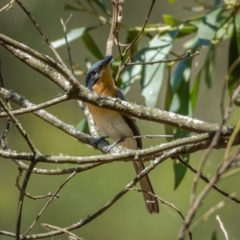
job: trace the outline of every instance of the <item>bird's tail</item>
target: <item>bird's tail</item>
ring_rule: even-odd
[[[155,194],[151,183],[149,178],[147,175],[142,178],[141,178],[139,182],[142,190],[143,195],[146,208],[149,213],[159,213],[159,207],[157,199],[153,196],[148,193],[148,192],[152,192],[150,193]],[[137,161],[135,162],[133,162],[134,167],[137,174],[139,174],[145,167],[143,163],[144,162]]]

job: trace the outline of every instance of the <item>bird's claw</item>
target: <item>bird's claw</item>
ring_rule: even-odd
[[[100,143],[104,145],[103,146],[104,150],[108,153],[116,146],[120,143],[124,141],[125,139],[125,137],[121,137],[119,140],[109,145],[109,144],[106,140],[107,137],[108,139],[108,136],[102,136],[98,138],[95,138],[93,141],[94,146],[97,147],[98,147],[98,146]]]

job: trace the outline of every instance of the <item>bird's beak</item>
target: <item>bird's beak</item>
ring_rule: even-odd
[[[106,66],[110,63],[112,59],[112,55],[108,56],[106,56],[102,61],[102,66]]]

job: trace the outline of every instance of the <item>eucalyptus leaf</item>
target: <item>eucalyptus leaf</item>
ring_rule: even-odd
[[[198,73],[195,80],[191,91],[190,94],[191,103],[192,111],[195,109],[197,101],[199,90],[200,82],[203,70],[202,72],[202,68]]]
[[[142,95],[145,97],[146,105],[152,107],[156,105],[161,86],[162,86],[162,82],[164,78],[165,63],[157,63],[159,64],[135,65],[128,68],[122,75],[123,82],[122,87],[125,93],[127,92],[134,81],[140,80],[142,91]],[[137,53],[135,58],[135,62],[151,62],[158,61],[166,59],[172,47],[173,40],[178,32],[174,31],[161,36],[156,35],[146,46]]]
[[[87,29],[86,27],[80,27],[82,28],[78,28],[70,30],[67,34],[67,39],[69,43],[75,40],[84,35],[84,34]],[[64,37],[62,37],[62,38],[51,42],[52,44],[55,49],[60,47],[66,45],[66,42]]]
[[[216,49],[214,45],[211,45],[208,53],[206,59],[204,66],[205,74],[205,81],[208,88],[211,88],[212,84],[212,80],[214,75],[214,70],[215,70],[214,66],[215,62],[215,53]]]
[[[218,19],[220,14],[222,10],[222,7],[219,7],[212,10],[203,17],[201,23],[199,24],[198,31],[198,36],[199,40],[202,45],[210,45],[212,40],[214,37],[218,28]]]
[[[179,26],[179,34],[178,32],[177,38],[179,38],[187,36],[196,32],[197,30],[197,28],[195,26],[186,24],[181,24],[181,26]]]
[[[175,26],[181,24],[182,22],[181,20],[177,19],[176,18],[172,16],[167,14],[164,14],[162,15],[164,23],[171,26]]]
[[[184,178],[187,171],[187,167],[181,163],[180,163],[176,160],[175,160],[173,165],[174,173],[174,190],[176,190]],[[184,154],[186,155],[182,155],[181,158],[188,163],[189,161],[189,154]]]
[[[172,65],[169,65],[167,69],[167,84],[165,92],[164,108],[165,110],[169,110],[169,108],[170,108],[173,96],[171,88],[171,83],[170,85],[171,79],[171,77]],[[165,133],[168,135],[173,135],[174,127],[171,126],[167,124],[164,124]],[[170,139],[168,138],[165,139],[168,141],[170,141]]]
[[[190,93],[191,66],[193,60],[191,58],[187,59],[183,59],[178,62],[175,70],[172,75],[168,85],[168,94],[172,97],[165,98],[169,103],[164,105],[169,107],[165,110],[183,115],[192,116],[192,111]],[[187,168],[175,162],[173,165],[175,182],[174,180],[174,190],[178,187],[184,178]],[[170,132],[177,137],[185,137],[189,135],[189,131],[184,130],[177,128],[168,128],[164,127],[168,135]],[[189,159],[189,155],[186,155],[185,158]]]

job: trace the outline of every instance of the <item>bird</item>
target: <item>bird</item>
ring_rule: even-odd
[[[93,118],[95,124],[100,132],[120,145],[124,148],[131,149],[142,149],[142,142],[141,138],[133,138],[133,136],[140,136],[140,132],[138,127],[134,118],[124,115],[116,111],[99,107],[92,104],[87,104],[90,112]],[[97,62],[92,65],[87,72],[85,78],[85,85],[89,90],[102,96],[116,98],[118,98],[124,101],[128,101],[127,100],[123,93],[116,85],[114,80],[112,76],[111,66],[112,56],[106,56],[104,59]],[[147,192],[155,194],[151,183],[148,174],[139,180],[146,208],[149,213],[159,213],[159,207],[157,199],[152,195]],[[134,169],[138,175],[145,167],[142,161],[133,161]]]

